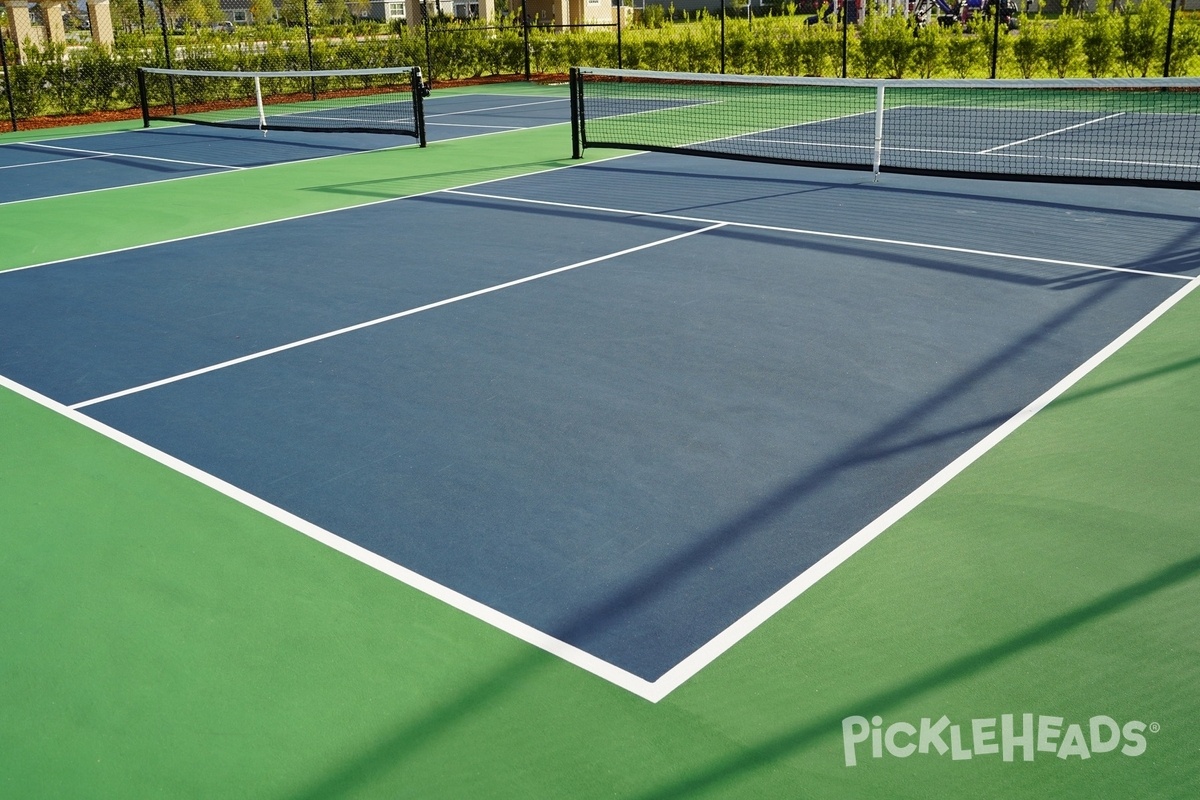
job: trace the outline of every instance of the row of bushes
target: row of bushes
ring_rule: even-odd
[[[842,74],[843,30],[830,23],[807,24],[805,16],[784,15],[753,20],[704,18],[623,29],[619,44],[616,29],[596,28],[568,31],[491,27],[481,24],[459,24],[426,31],[378,31],[368,35],[305,39],[302,29],[275,25],[241,29],[234,35],[201,32],[174,39],[173,67],[226,70],[336,69],[421,64],[438,80],[523,74],[527,47],[533,73],[561,73],[576,64],[676,71],[833,76]],[[1003,77],[1160,75],[1165,56],[1168,9],[1163,0],[1144,0],[1122,12],[1053,19],[1021,18],[1019,30],[999,37],[998,75]],[[9,68],[15,110],[19,118],[130,108],[137,106],[136,66],[165,66],[162,38],[154,35],[125,34],[112,50],[95,45],[73,49],[54,44],[36,52],[25,64]],[[872,77],[985,77],[990,74],[992,42],[991,27],[975,32],[932,25],[916,31],[905,17],[875,13],[850,30],[845,42],[848,75]],[[1200,53],[1200,19],[1182,13],[1176,21],[1172,46],[1171,74],[1186,75]]]

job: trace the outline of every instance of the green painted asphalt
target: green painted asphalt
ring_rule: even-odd
[[[901,521],[665,699],[652,705],[370,569],[14,391],[0,391],[0,797],[27,798],[748,798],[1192,798],[1200,796],[1200,473],[1199,291],[1193,294]],[[8,206],[0,210],[4,266],[13,267],[569,164],[565,131],[551,128],[408,151],[397,150]],[[1061,729],[1101,716],[1148,726],[1143,754],[1037,752],[1032,764],[991,754],[872,756],[869,742],[858,746],[856,766],[845,765],[842,720],[856,716],[918,725],[945,716],[963,728],[1007,714],[1063,718]],[[54,220],[89,210],[83,232],[59,233]]]

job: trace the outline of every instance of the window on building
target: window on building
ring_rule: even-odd
[[[479,16],[479,9],[478,2],[474,2],[470,0],[456,0],[454,7],[454,13],[456,18],[463,19],[477,19]]]
[[[387,20],[406,20],[406,4],[403,2],[388,2],[386,10]]]

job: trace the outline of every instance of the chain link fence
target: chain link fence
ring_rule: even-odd
[[[419,65],[433,87],[468,81],[558,79],[573,65],[672,71],[863,77],[1035,77],[1184,75],[1200,67],[1200,15],[1182,7],[1187,0],[1143,0],[1110,6],[1101,0],[1023,0],[899,0],[867,6],[860,0],[791,0],[774,5],[735,4],[680,10],[671,5],[613,6],[608,21],[571,25],[521,3],[511,7],[498,0],[490,19],[474,19],[480,7],[469,0],[227,0],[58,0],[29,6],[24,0],[0,0],[0,128],[25,129],[138,116],[137,66],[224,70],[336,69]]]

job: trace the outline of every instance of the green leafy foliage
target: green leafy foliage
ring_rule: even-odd
[[[561,74],[574,65],[691,72],[831,76],[842,75],[843,33],[850,76],[896,77],[986,77],[991,73],[991,24],[945,27],[932,24],[918,30],[906,16],[875,6],[862,22],[845,30],[834,19],[808,15],[808,5],[781,6],[774,16],[732,15],[691,14],[676,19],[673,7],[651,4],[623,28],[619,50],[616,26],[563,29],[535,26],[528,31],[529,61],[535,73]],[[213,16],[214,0],[165,0],[172,66],[206,69],[270,71],[314,68],[339,69],[420,64],[438,81],[524,73],[526,31],[503,16],[493,22],[440,19],[430,26],[428,43],[425,28],[368,21],[350,22],[354,0],[285,0],[277,16],[267,0],[251,0],[251,25],[239,26],[231,33],[215,31],[197,22]],[[1116,12],[1101,2],[1095,14],[1023,17],[1018,30],[998,37],[998,77],[1160,75],[1166,53],[1169,0],[1142,0]],[[116,45],[74,44],[30,48],[23,64],[10,64],[10,85],[18,118],[137,107],[137,65],[165,66],[164,38],[154,9],[147,16],[144,34],[135,3],[113,0]],[[1173,35],[1171,75],[1183,75],[1200,66],[1200,17],[1178,13]],[[302,20],[306,2],[309,11],[312,59]]]

